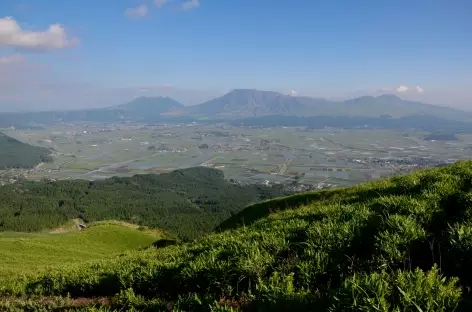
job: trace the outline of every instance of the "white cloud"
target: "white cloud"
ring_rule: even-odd
[[[411,87],[403,85],[402,85],[398,87],[386,87],[376,90],[376,93],[383,93],[396,92],[405,94],[422,93],[424,92],[424,88],[420,87],[421,86]]]
[[[148,6],[146,4],[142,4],[135,8],[129,8],[125,10],[125,15],[129,18],[141,18],[147,16],[149,12]]]
[[[15,19],[11,17],[7,17],[3,18],[0,18],[0,47],[2,46],[35,50],[47,50],[60,49],[72,46],[80,41],[76,38],[69,38],[66,33],[65,29],[59,24],[52,24],[44,31],[30,31],[22,29]]]
[[[182,4],[181,7],[184,10],[189,10],[198,7],[200,4],[199,0],[189,0],[191,1],[187,1]]]
[[[398,86],[400,87],[396,88],[396,91],[400,93],[402,93],[407,91],[410,89],[406,86]]]
[[[23,61],[24,59],[24,57],[20,55],[16,54],[11,54],[13,55],[0,56],[0,65],[6,65],[10,64],[19,63]]]
[[[299,95],[297,94],[299,93],[295,90],[291,90],[290,93],[290,95],[295,96]]]
[[[164,6],[168,1],[169,0],[154,0],[154,3],[157,8],[160,8]]]

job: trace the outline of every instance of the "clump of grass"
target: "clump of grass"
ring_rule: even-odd
[[[421,311],[425,312],[454,311],[458,306],[461,296],[461,290],[458,285],[458,278],[446,279],[441,276],[437,267],[433,267],[432,269],[426,272],[418,269],[411,271],[405,271],[401,270],[390,272],[384,270],[380,272],[375,272],[368,274],[356,274],[346,279],[344,283],[336,295],[331,311],[406,311]]]

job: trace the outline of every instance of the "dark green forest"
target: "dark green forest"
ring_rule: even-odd
[[[48,162],[52,161],[51,152],[49,149],[30,145],[23,143],[0,132],[0,170],[11,168],[31,168],[42,162]]]
[[[116,177],[92,182],[84,180],[26,182],[0,187],[0,230],[30,232],[58,227],[73,218],[80,218],[87,222],[111,219],[127,221],[141,225],[166,229],[184,239],[192,239],[210,231],[223,220],[238,212],[250,203],[287,194],[281,186],[248,185],[244,186],[233,184],[224,179],[224,173],[218,170],[199,167],[184,169],[160,175],[150,174],[122,178]]]

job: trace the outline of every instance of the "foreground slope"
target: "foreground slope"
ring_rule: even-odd
[[[60,231],[48,233],[28,233],[8,232],[0,233],[0,257],[1,261],[0,276],[5,277],[12,274],[36,272],[36,271],[67,264],[79,263],[86,261],[110,258],[126,251],[135,250],[151,246],[155,241],[168,237],[165,232],[154,230],[155,231],[141,229],[131,224],[110,221],[93,224],[83,231],[76,231],[72,228],[65,232]]]
[[[183,311],[287,311],[445,311],[470,311],[472,307],[469,290],[472,285],[472,271],[469,266],[472,255],[472,162],[462,162],[451,166],[424,171],[349,188],[302,194],[253,205],[221,226],[226,230],[184,245],[149,250],[92,265],[63,269],[47,274],[38,274],[25,279],[0,282],[1,293],[9,307],[22,307],[29,298],[37,306],[47,305],[49,310],[69,307],[82,308],[94,306],[104,311],[118,310]],[[61,299],[68,295],[72,297],[67,300]]]
[[[52,161],[51,151],[45,148],[30,145],[19,141],[0,132],[0,170],[10,168],[31,168],[42,162]]]

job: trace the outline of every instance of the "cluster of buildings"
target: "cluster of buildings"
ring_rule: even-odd
[[[353,158],[348,160],[352,162],[366,165],[373,164],[377,166],[386,168],[391,169],[396,172],[409,172],[414,170],[435,167],[446,165],[452,162],[450,161],[440,160],[436,159],[420,157],[397,158],[391,157],[368,157],[363,159]]]

